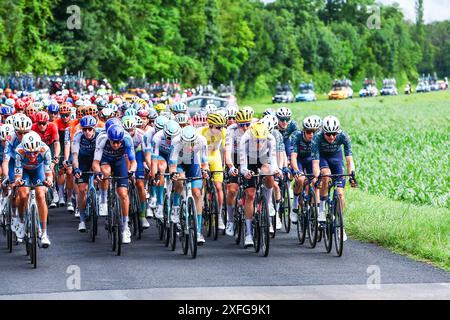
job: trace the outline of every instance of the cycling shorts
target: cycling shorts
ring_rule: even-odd
[[[140,151],[137,151],[135,155],[137,164],[136,178],[139,179],[145,179],[145,175],[144,160],[144,153],[141,149]]]
[[[29,185],[43,184],[45,177],[44,166],[42,165],[37,168],[33,170],[29,170],[23,169],[22,180],[24,180],[26,185],[31,186]]]
[[[210,171],[222,171],[222,172],[213,174],[215,183],[216,182],[223,182],[223,169],[222,161],[220,152],[213,152],[208,158],[208,162]]]
[[[189,165],[185,164],[181,164],[177,166],[177,172],[181,173],[184,172],[187,179],[188,178],[194,178],[201,177],[202,175],[201,168],[199,164],[191,164]],[[192,181],[192,185],[191,183],[193,190],[194,188],[201,189],[203,186],[203,180],[199,179],[200,180],[196,180]]]
[[[103,166],[104,165],[110,165],[111,169],[111,174],[112,176],[121,177],[126,177],[121,179],[117,180],[117,187],[123,187],[128,188],[129,179],[128,178],[128,169],[127,162],[125,157],[122,158],[118,160],[112,160],[102,158],[101,162],[99,163]]]
[[[76,183],[79,184],[85,183],[89,183],[89,177],[90,175],[84,172],[92,171],[92,168],[93,158],[85,157],[80,156],[78,159],[79,163],[79,168],[82,172],[82,174],[80,178],[78,179],[76,179]]]
[[[335,155],[327,157],[326,157],[321,154],[320,157],[320,169],[326,168],[330,168],[331,174],[343,174],[344,172],[344,168],[343,164],[342,155],[343,154],[339,153],[339,156],[335,156]],[[339,187],[344,188],[345,186],[345,179],[346,178],[342,177],[337,179],[338,184],[336,185]]]

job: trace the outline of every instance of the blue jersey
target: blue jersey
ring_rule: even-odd
[[[26,152],[22,146],[22,144],[18,145],[15,152],[15,175],[23,175],[23,170],[32,171],[40,169],[43,165],[45,173],[51,172],[51,155],[49,147],[42,142],[41,143],[37,157],[34,162],[29,160],[26,156]]]
[[[304,137],[303,132],[302,130],[297,130],[299,131],[294,132],[291,137],[291,143],[292,151],[293,153],[297,153],[297,159],[298,159],[302,161],[312,161],[312,141],[310,142],[305,141]]]
[[[292,133],[296,132],[298,129],[297,124],[295,120],[291,120],[285,130],[282,130],[278,127],[279,132],[282,134],[284,143],[285,145],[290,137],[291,137]]]
[[[337,157],[342,158],[342,144],[344,147],[344,153],[346,157],[352,155],[351,144],[351,140],[349,136],[342,130],[336,137],[335,141],[331,144],[327,142],[324,136],[324,132],[320,132],[314,136],[311,149],[312,155],[313,160],[320,160],[320,156],[328,158]]]
[[[104,160],[110,162],[118,161],[124,158],[124,155],[127,155],[129,160],[132,161],[136,160],[135,155],[134,146],[132,137],[126,132],[123,139],[120,144],[119,148],[116,150],[113,149],[110,141],[107,135],[104,131],[96,138],[96,147],[94,155],[94,160],[100,161]]]
[[[94,158],[94,156],[96,145],[96,140],[102,130],[100,128],[96,128],[95,133],[92,139],[87,139],[83,133],[82,130],[77,131],[74,136],[73,139],[72,149],[72,153],[75,153],[79,155],[79,157],[88,158]]]
[[[18,138],[15,134],[13,134],[10,141],[7,140],[6,143],[4,153],[4,160],[10,160],[14,161],[15,159],[15,151],[20,142]]]

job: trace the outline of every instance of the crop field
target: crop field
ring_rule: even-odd
[[[320,101],[309,103],[297,103],[288,105],[294,113],[293,117],[299,124],[305,116],[316,114],[322,117],[332,114],[340,119],[341,127],[351,135],[352,147],[356,168],[356,176],[361,189],[347,191],[348,207],[346,213],[346,225],[351,237],[376,243],[388,247],[397,252],[406,254],[420,260],[429,261],[450,271],[450,164],[449,160],[450,148],[450,91],[405,96],[366,98],[341,101]],[[276,108],[281,105],[261,104],[251,100],[240,104],[256,106],[256,111],[261,112],[267,107]]]

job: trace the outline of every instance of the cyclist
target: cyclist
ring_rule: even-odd
[[[193,116],[192,121],[192,125],[197,128],[205,126],[207,123],[207,117],[204,113],[200,112],[198,112]]]
[[[285,107],[280,107],[276,112],[276,116],[278,119],[278,129],[283,137],[283,143],[285,144],[285,148],[288,159],[290,159],[291,149],[290,142],[290,138],[293,132],[298,130],[297,124],[295,120],[291,120],[292,113],[290,109]]]
[[[204,110],[206,114],[206,116],[210,114],[211,113],[215,113],[217,110],[218,109],[216,105],[211,103],[205,106],[205,110]]]
[[[322,124],[321,118],[318,116],[308,116],[303,121],[303,130],[294,132],[292,136],[291,146],[292,144],[291,162],[292,170],[295,178],[294,189],[294,201],[290,215],[292,223],[296,224],[298,219],[298,214],[299,198],[302,192],[303,187],[307,180],[304,176],[301,176],[302,173],[308,174],[312,174],[312,162],[311,147],[313,138],[315,134],[320,128]]]
[[[131,234],[128,223],[129,221],[129,206],[128,189],[129,178],[134,178],[137,166],[132,138],[124,129],[120,124],[112,125],[107,129],[106,134],[102,134],[97,138],[93,164],[92,165],[93,171],[98,172],[99,178],[108,178],[111,174],[122,178],[117,181],[118,185],[117,192],[122,210],[123,222],[124,227],[122,234],[122,240],[124,244],[131,243]],[[100,184],[101,193],[104,206],[106,203],[106,197],[107,189],[105,189],[105,184]],[[125,155],[127,155],[130,166],[128,169]]]
[[[47,230],[47,220],[48,210],[45,197],[47,187],[51,188],[53,184],[51,165],[51,158],[50,149],[41,140],[40,136],[35,132],[30,132],[25,135],[15,151],[15,169],[14,186],[43,184],[45,185],[36,187],[36,199],[41,227],[42,234],[40,236],[42,248],[48,248],[51,243],[48,237]],[[20,221],[17,230],[17,237],[23,239],[25,233],[25,226],[23,222],[24,215],[27,209],[29,191],[29,187],[22,187],[17,192],[17,201]]]
[[[227,127],[225,147],[225,160],[228,170],[227,197],[226,201],[227,211],[227,218],[226,234],[233,237],[234,231],[234,210],[236,198],[239,186],[238,183],[238,176],[239,172],[238,170],[240,159],[239,155],[240,147],[240,142],[245,132],[247,131],[251,124],[252,116],[251,112],[247,111],[239,111],[236,115],[236,121],[237,123]]]
[[[246,247],[254,245],[253,240],[252,220],[253,216],[255,195],[256,191],[256,178],[252,176],[260,169],[262,174],[274,174],[281,177],[281,172],[278,168],[276,154],[276,139],[270,134],[266,125],[262,123],[254,123],[247,132],[243,135],[240,146],[240,170],[242,175],[244,175],[244,186],[246,197],[244,208],[245,213],[246,233],[244,244]],[[267,204],[271,203],[274,181],[274,176],[268,176],[264,178],[264,194]]]
[[[49,116],[50,121],[53,122],[59,117],[59,105],[56,103],[53,102],[49,104],[47,108]]]
[[[171,218],[172,222],[179,223],[180,205],[181,193],[183,190],[183,185],[181,181],[177,181],[178,177],[202,177],[208,179],[207,145],[206,138],[198,134],[196,129],[190,125],[181,130],[181,134],[172,141],[173,147],[170,154],[169,167],[169,171],[175,183],[175,187],[173,195],[173,204]],[[197,243],[202,244],[206,241],[201,233],[202,225],[202,180],[194,180],[192,183],[192,193],[197,211]]]
[[[319,174],[325,175],[334,174],[343,174],[343,165],[342,144],[344,148],[344,153],[346,160],[348,172],[355,173],[355,167],[352,155],[351,144],[351,140],[347,133],[341,130],[340,123],[336,117],[332,116],[328,116],[323,119],[321,132],[315,135],[313,139],[311,148],[313,171],[315,178],[319,178]],[[324,177],[321,182],[320,199],[318,221],[322,226],[326,219],[324,209],[325,203],[328,197],[326,185],[328,185],[329,178]],[[342,205],[342,211],[345,207],[344,191],[345,183],[345,179],[341,177],[338,181],[338,195]],[[356,187],[356,183],[352,178],[350,181],[352,187]],[[346,234],[344,229],[344,242],[347,238]]]
[[[143,143],[144,131],[135,127],[137,127],[137,121],[141,119],[137,116],[125,116],[122,120],[123,128],[129,133],[133,140],[136,162],[137,162],[136,181],[136,185],[138,192],[140,203],[140,218],[142,225],[143,229],[149,228],[149,223],[146,218],[146,198],[145,185],[144,181],[145,179],[144,158]]]
[[[207,117],[208,127],[199,128],[198,133],[206,138],[208,149],[208,164],[211,171],[217,171],[213,174],[214,180],[214,184],[217,190],[218,210],[218,226],[219,230],[224,230],[225,227],[221,213],[224,199],[223,188],[223,169],[222,154],[221,150],[225,150],[226,130],[224,127],[226,126],[226,118],[218,112],[212,112],[214,113],[209,113]],[[216,172],[220,170],[220,173]]]
[[[153,180],[155,181],[158,172],[160,175],[155,187],[156,191],[156,210],[155,217],[161,219],[163,218],[163,208],[164,186],[164,177],[163,175],[166,171],[174,138],[180,133],[181,129],[177,122],[173,120],[168,120],[162,129],[153,136],[151,158],[151,175]]]
[[[0,126],[0,161],[3,162],[4,154],[7,142],[11,142],[11,141],[14,136],[14,126],[10,124],[4,124]],[[3,179],[3,171],[1,167],[0,168],[0,175]]]
[[[80,121],[81,130],[77,131],[72,142],[72,159],[74,176],[78,185],[77,202],[80,215],[80,221],[78,231],[85,232],[86,228],[85,222],[86,218],[86,199],[88,188],[89,176],[85,172],[92,170],[92,166],[97,138],[101,132],[101,128],[96,128],[97,120],[92,116],[84,116]]]
[[[188,125],[191,125],[191,120],[187,114],[183,113],[180,113],[175,116],[175,120],[180,126],[180,128],[183,128]]]
[[[236,123],[236,115],[238,111],[239,110],[233,107],[228,107],[226,111],[227,127],[229,127],[234,124]]]
[[[15,111],[14,107],[8,106],[4,105],[6,106],[2,106],[0,110],[1,116],[1,123],[5,123],[7,118],[12,115],[13,115]]]

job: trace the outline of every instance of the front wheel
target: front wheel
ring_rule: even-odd
[[[197,215],[193,198],[189,196],[188,201],[188,206],[187,211],[188,209],[189,229],[189,250],[192,258],[195,259],[197,255]]]
[[[31,231],[30,229],[31,250],[30,254],[31,262],[33,266],[33,268],[37,269],[37,236],[38,232],[37,227],[38,229],[37,220],[37,209],[35,205],[32,205],[31,208]]]
[[[311,249],[315,247],[318,239],[318,211],[317,204],[314,191],[311,189],[309,190],[308,217],[308,236]]]
[[[260,202],[261,200],[260,208],[261,210],[259,215],[260,221],[259,226],[260,224],[261,251],[261,255],[265,257],[267,257],[269,253],[270,241],[269,228],[270,224],[270,220],[267,203],[265,198],[266,197],[262,196]],[[275,230],[275,226],[274,224],[274,228]]]
[[[324,241],[325,248],[327,253],[331,252],[332,246],[333,233],[332,230],[332,215],[329,213],[333,211],[329,209],[327,203],[326,206],[325,210],[327,213],[326,220],[322,233]]]
[[[283,183],[283,191],[282,198],[283,196],[282,204],[283,202],[282,210],[282,214],[283,222],[286,233],[290,233],[291,223],[290,214],[291,208],[290,197],[289,180],[288,180]]]
[[[180,227],[181,225],[180,238],[183,255],[187,255],[189,248],[189,232],[187,229],[187,225],[188,221],[186,221],[186,211],[185,213],[186,207],[184,201],[181,201],[180,212]]]
[[[342,210],[338,195],[337,197],[336,195],[334,200],[335,204],[333,207],[333,223],[334,239],[336,252],[338,257],[341,257],[343,252],[343,236],[344,226]]]

